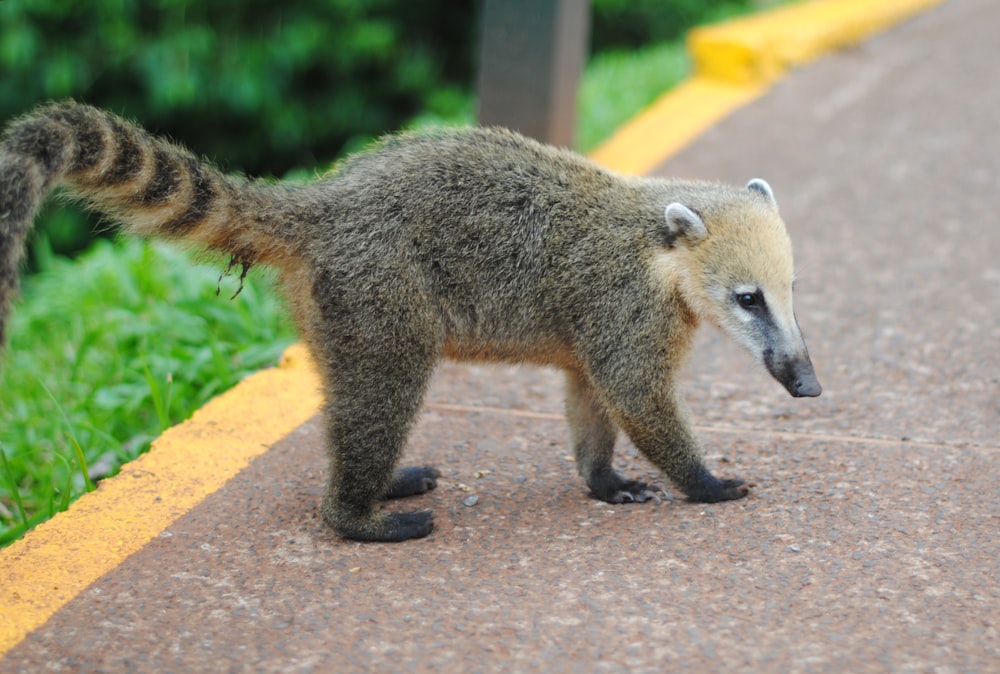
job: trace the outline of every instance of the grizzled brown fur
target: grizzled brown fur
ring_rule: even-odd
[[[610,456],[618,428],[690,498],[707,502],[738,498],[748,493],[742,480],[718,480],[704,466],[698,444],[678,404],[674,380],[700,317],[712,314],[674,278],[673,261],[697,240],[685,229],[685,216],[719,229],[746,212],[770,219],[771,207],[759,191],[703,183],[619,177],[574,153],[542,145],[502,129],[451,130],[390,137],[311,184],[268,184],[225,175],[184,150],[110,114],[81,104],[48,105],[10,124],[0,146],[0,336],[17,284],[17,271],[34,215],[47,194],[57,185],[133,233],[185,241],[219,251],[244,267],[258,263],[275,267],[291,302],[294,318],[322,373],[331,468],[320,511],[327,522],[346,538],[390,541],[425,536],[432,528],[431,513],[387,514],[376,507],[382,498],[419,494],[433,487],[438,473],[430,467],[395,469],[434,366],[443,357],[492,361],[523,361],[560,366],[567,372],[567,410],[580,471],[596,497],[616,502],[648,499],[647,486],[614,473]],[[690,209],[669,223],[663,209],[674,201]],[[800,395],[816,395],[819,388],[799,379]]]

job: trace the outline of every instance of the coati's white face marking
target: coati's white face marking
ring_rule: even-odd
[[[741,199],[712,208],[707,221],[685,204],[673,203],[666,207],[667,239],[678,244],[656,255],[653,271],[679,291],[686,303],[695,313],[718,326],[746,348],[793,396],[817,396],[821,391],[794,314],[792,292],[794,278],[791,243],[777,209],[777,203],[769,184],[756,178],[747,185],[747,190],[754,193],[753,198]]]

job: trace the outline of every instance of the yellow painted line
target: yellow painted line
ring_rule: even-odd
[[[24,537],[0,552],[0,657],[93,582],[149,542],[269,448],[316,413],[320,405],[319,383],[300,346],[291,348],[281,366],[253,374],[230,391],[210,401],[188,421],[168,430],[155,442],[148,453],[125,465],[118,476],[101,482],[97,490],[81,497],[67,510],[35,528]]]
[[[646,174],[736,109],[759,97],[790,68],[805,64],[827,51],[852,45],[944,0],[811,0],[693,30],[688,34],[687,47],[693,63],[694,76],[663,96],[621,128],[606,142],[590,154],[593,159],[618,172],[635,175]]]
[[[220,487],[254,459],[317,412],[320,404],[319,384],[302,346],[288,350],[281,367],[257,373],[203,407],[189,421],[167,431],[147,454],[126,465],[118,476],[100,483],[99,488],[0,553],[0,657],[103,574],[111,570]],[[653,104],[591,155],[619,173],[646,173],[730,112],[761,95],[787,68],[805,62],[828,49],[850,44],[943,0],[815,0],[693,32],[688,43],[697,67],[695,76]]]
[[[815,0],[780,7],[769,12],[749,16],[716,25],[698,28],[690,32],[687,42],[698,76],[712,78],[739,84],[750,84],[773,81],[789,69],[806,63],[829,51],[854,45],[876,33],[934,5],[940,4],[943,0]]]

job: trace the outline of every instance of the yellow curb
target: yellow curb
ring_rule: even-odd
[[[806,63],[829,51],[858,44],[866,38],[909,17],[917,12],[938,4],[944,0],[815,0],[786,6],[764,13],[749,16],[710,26],[696,28],[688,34],[687,45],[697,75],[738,84],[750,84],[773,81],[789,69]]]
[[[316,413],[320,405],[319,382],[299,347],[289,350],[284,366],[255,373],[228,392],[217,397],[196,412],[190,420],[166,431],[146,454],[124,466],[118,476],[101,482],[97,490],[81,497],[69,509],[35,528],[20,540],[0,552],[0,657],[97,579],[149,542],[273,445]]]
[[[115,568],[277,442],[316,413],[320,406],[319,384],[303,346],[290,347],[280,367],[257,373],[203,407],[188,421],[164,433],[147,454],[126,465],[118,476],[100,483],[98,490],[79,499],[70,509],[38,527],[0,553],[0,657],[103,574]],[[803,63],[828,49],[852,43],[944,0],[815,0],[694,32],[689,42],[699,74],[658,100],[591,155],[616,172],[640,174],[652,169],[724,116],[757,97],[788,67]]]
[[[618,172],[635,175],[647,173],[688,144],[721,119],[766,92],[771,84],[790,68],[807,63],[827,51],[852,45],[921,11],[940,3],[944,0],[811,0],[693,30],[688,34],[687,47],[694,64],[694,76],[663,96],[621,128],[607,141],[590,154],[593,159]]]

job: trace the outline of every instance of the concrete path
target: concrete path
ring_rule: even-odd
[[[738,182],[761,176],[773,185],[797,249],[797,311],[825,391],[819,400],[792,400],[734,344],[708,329],[700,336],[685,382],[689,406],[716,472],[747,477],[759,485],[749,499],[706,507],[669,495],[659,504],[612,506],[589,499],[569,457],[559,374],[545,369],[442,366],[407,454],[408,463],[434,462],[445,474],[436,492],[388,507],[434,509],[437,525],[432,537],[395,546],[341,542],[317,520],[316,506],[325,466],[317,419],[300,426],[123,563],[96,581],[5,654],[0,671],[539,672],[1000,672],[1000,223],[999,42],[1000,5],[993,0],[952,0],[857,48],[832,55],[792,73],[765,96],[721,122],[655,172]],[[631,475],[659,479],[623,439],[618,464]]]

